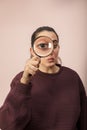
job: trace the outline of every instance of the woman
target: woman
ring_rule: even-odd
[[[65,67],[57,63],[60,46],[59,45],[59,38],[57,34],[53,28],[46,26],[42,26],[44,27],[40,27],[32,34],[31,41],[31,46],[30,50],[31,54],[31,57],[27,62],[25,66],[24,71],[18,74],[13,80],[11,84],[11,89],[3,105],[0,110],[0,128],[3,130],[86,130],[85,123],[86,97],[85,90],[81,80],[77,73],[73,70],[67,67]],[[44,57],[39,57],[35,52],[33,48],[36,39],[41,36],[45,36],[50,38],[53,44],[53,49],[49,55]]]

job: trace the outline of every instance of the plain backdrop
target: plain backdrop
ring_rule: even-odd
[[[78,73],[81,78],[83,83],[86,90],[87,92],[87,38],[87,0],[0,0],[0,105],[2,105],[10,89],[10,84],[15,75],[24,69],[24,66],[26,61],[30,56],[29,49],[31,36],[34,30],[40,26],[44,26],[44,25],[53,27],[55,29],[59,36],[60,42],[60,54],[59,54],[62,60],[62,64],[73,69]]]

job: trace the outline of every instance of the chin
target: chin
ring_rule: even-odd
[[[55,63],[53,62],[49,63],[46,64],[47,67],[51,67],[55,66]]]

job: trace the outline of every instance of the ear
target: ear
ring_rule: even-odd
[[[60,50],[60,45],[58,43],[58,54]]]
[[[35,56],[35,54],[32,47],[31,49],[30,47],[30,51],[31,57],[34,56]]]
[[[60,45],[58,43],[58,48],[60,51]]]

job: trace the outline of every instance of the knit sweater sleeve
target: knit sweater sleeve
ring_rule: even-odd
[[[21,83],[20,84],[20,79],[22,75],[22,73],[19,73],[13,80],[11,84],[11,89],[7,96],[7,98],[6,98],[4,103],[0,109],[0,129],[3,130],[20,130],[24,129],[27,124],[27,122],[28,124],[31,118],[31,96],[30,92],[31,88],[31,83],[27,84],[29,85],[25,85]]]
[[[78,129],[81,130],[87,130],[86,127],[87,121],[86,112],[87,112],[86,108],[87,110],[86,105],[86,92],[82,82],[79,76],[78,83],[79,81],[80,95],[80,107],[81,105],[80,115],[77,125],[78,125]]]

